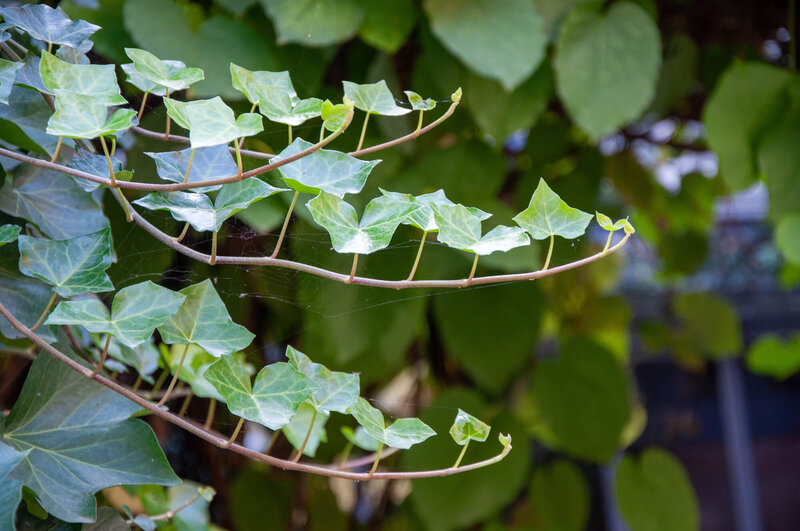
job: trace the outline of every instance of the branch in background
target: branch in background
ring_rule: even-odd
[[[146,129],[140,126],[134,126],[130,129],[139,135],[164,141],[169,141],[189,144],[191,140],[187,137],[173,134],[167,135],[154,131]],[[251,150],[240,149],[240,153],[245,156],[258,159],[271,159],[277,155],[269,154]],[[229,151],[234,154],[236,150],[234,147],[228,147]]]

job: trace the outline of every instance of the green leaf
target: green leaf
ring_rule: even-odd
[[[81,525],[81,531],[125,531],[130,529],[125,520],[115,508],[111,507],[100,507],[97,512],[97,518],[93,523]]]
[[[587,528],[591,506],[591,492],[587,481],[578,467],[570,461],[562,458],[552,463],[535,468],[530,488],[530,510],[532,517],[532,530],[537,531],[581,531]]]
[[[178,379],[189,385],[196,397],[213,398],[220,402],[224,403],[225,399],[208,381],[205,376],[208,368],[218,359],[196,345],[190,345],[186,352],[186,356]],[[185,347],[181,345],[173,345],[170,349],[163,348],[163,356],[166,360],[173,375],[176,371]],[[243,356],[238,353],[232,355],[251,375],[253,372],[252,367],[246,364]]]
[[[164,93],[185,90],[195,83],[204,79],[204,72],[198,68],[188,68],[181,61],[163,61],[148,51],[135,48],[125,48],[125,52],[132,61],[136,72],[142,78],[164,89]],[[151,89],[145,92],[152,92]]]
[[[128,109],[118,109],[109,117],[106,105],[99,101],[94,96],[82,95],[68,91],[56,90],[55,112],[48,122],[46,130],[48,134],[70,138],[89,139],[110,135],[126,130],[137,123],[135,111]]]
[[[72,522],[90,522],[95,519],[96,507],[95,492],[113,485],[157,484],[174,485],[180,482],[171,470],[150,427],[142,421],[129,418],[140,406],[76,372],[43,351],[34,362],[19,397],[7,419],[2,442],[28,454],[8,477],[22,483],[34,491],[43,508],[60,519]]]
[[[109,344],[108,355],[128,367],[133,368],[144,381],[153,384],[154,380],[151,375],[159,368],[159,360],[161,356],[159,351],[152,341],[147,341],[133,348],[128,347],[113,339]]]
[[[437,232],[439,231],[431,205],[441,205],[454,206],[455,204],[446,197],[444,190],[440,189],[435,192],[420,195],[416,196],[412,196],[413,203],[420,207],[410,214],[403,224],[410,225],[427,232]],[[472,207],[467,207],[468,210],[482,221],[488,219],[492,215],[479,209]],[[381,193],[386,196],[395,197],[399,200],[406,200],[409,194],[400,194],[395,192],[391,192],[381,189]]]
[[[622,229],[627,234],[633,234],[635,230],[626,217],[615,222],[613,222],[609,217],[597,211],[595,216],[601,228],[607,231],[612,232]]]
[[[327,433],[325,427],[327,421],[329,417],[329,413],[316,409],[313,405],[308,402],[302,402],[299,407],[296,414],[292,418],[290,422],[281,428],[287,439],[297,451],[302,446],[308,432],[310,422],[314,417],[314,423],[306,445],[302,454],[314,458],[317,450],[321,442],[327,442]]]
[[[225,306],[213,286],[210,280],[206,278],[203,282],[183,288],[180,293],[186,297],[177,314],[157,329],[166,344],[195,344],[213,356],[218,357],[228,355],[245,348],[252,342],[254,335],[245,328],[232,321]]]
[[[20,253],[19,268],[23,274],[36,278],[54,287],[55,293],[66,298],[89,292],[95,293],[109,291],[114,289],[105,271],[111,264],[111,249],[110,230],[104,229],[96,233],[60,241],[24,236],[19,236],[19,249]]]
[[[681,332],[698,354],[705,356],[711,359],[719,359],[736,356],[742,351],[743,343],[741,325],[739,316],[735,308],[723,298],[709,293],[685,293],[677,296],[673,301],[675,314],[681,321]]]
[[[13,315],[28,327],[32,327],[44,311],[52,295],[52,288],[38,280],[18,274],[13,275],[0,275],[0,299]],[[26,337],[12,327],[4,317],[0,316],[0,333],[4,337],[10,339],[18,339]],[[37,329],[37,335],[51,343],[55,338],[52,328],[47,326],[43,326]]]
[[[133,203],[151,210],[168,210],[176,220],[188,222],[198,231],[219,231],[224,221],[236,213],[246,208],[251,204],[286,189],[276,188],[257,178],[251,178],[222,186],[214,202],[206,194],[176,191],[172,192],[153,192]]]
[[[404,91],[408,99],[411,106],[412,110],[424,111],[428,111],[434,109],[436,105],[436,101],[431,98],[423,99],[418,93],[411,91]]]
[[[320,111],[320,115],[323,121],[323,124],[326,130],[333,132],[341,128],[345,122],[347,115],[353,107],[353,103],[349,101],[339,104],[334,104],[329,100],[325,100],[322,104]]]
[[[321,364],[312,362],[309,357],[291,346],[287,346],[286,355],[292,365],[310,379],[317,387],[310,400],[312,405],[319,411],[326,414],[331,411],[346,413],[347,409],[358,399],[360,388],[359,375],[333,371]]]
[[[10,446],[0,443],[0,530],[5,531],[13,531],[16,529],[14,525],[14,515],[22,496],[22,484],[12,479],[5,479],[8,474],[12,472],[27,455],[28,452],[18,451]],[[0,435],[4,431],[5,417],[0,414]]]
[[[257,134],[263,130],[262,117],[255,113],[244,113],[235,118],[232,109],[225,104],[219,96],[208,100],[199,100],[188,102],[183,102],[169,98],[163,98],[169,116],[180,126],[189,130],[190,141],[193,148],[226,144],[237,139]]]
[[[668,37],[664,47],[664,57],[655,94],[651,104],[650,110],[663,117],[669,116],[669,113],[674,111],[679,112],[683,103],[696,87],[698,68],[701,60],[698,46],[691,37],[683,33],[676,33]]]
[[[360,0],[360,5],[366,14],[358,32],[359,37],[368,44],[389,54],[393,54],[403,45],[416,24],[417,18],[416,10],[412,0]]]
[[[735,190],[750,186],[757,178],[756,148],[763,135],[769,131],[786,111],[785,91],[793,78],[790,71],[760,62],[745,62],[735,61],[720,77],[703,110],[703,122],[707,129],[708,142],[710,147],[718,157],[720,174],[727,185]]]
[[[190,159],[192,160],[187,182],[198,183],[208,180],[229,177],[237,174],[237,166],[227,146],[223,145],[196,148],[192,159],[192,147],[180,151],[162,152],[144,152],[155,161],[157,174],[162,179],[173,182],[183,182]],[[218,190],[222,185],[193,188],[197,192],[204,192]]]
[[[121,96],[116,76],[114,65],[76,65],[61,60],[46,51],[42,51],[39,70],[43,84],[50,92],[65,91],[70,92],[80,96],[93,98],[96,103],[106,106],[123,105],[128,102]]]
[[[19,7],[8,7],[0,8],[0,14],[6,23],[27,33],[32,37],[48,43],[59,44],[71,47],[76,47],[98,30],[100,27],[82,20],[72,21],[62,12],[43,4],[38,5],[30,4]]]
[[[355,0],[340,0],[334,4],[323,0],[261,0],[261,4],[275,26],[278,45],[296,43],[305,46],[326,46],[343,41],[353,36],[358,29],[364,17],[364,13]]]
[[[481,215],[475,213],[462,205],[444,205],[430,204],[431,208],[434,214],[439,231],[437,237],[439,241],[451,247],[472,252],[481,255],[487,255],[497,251],[505,252],[511,249],[529,244],[530,240],[523,230],[517,227],[497,226],[481,237]]]
[[[354,208],[349,204],[335,195],[323,192],[308,202],[307,206],[315,221],[329,232],[335,252],[342,253],[370,254],[388,246],[396,229],[416,207],[410,197],[405,201],[399,201],[394,197],[384,196],[373,199],[367,204],[360,222]]]
[[[774,237],[775,243],[788,261],[794,264],[800,264],[800,215],[790,215],[782,219],[777,226]]]
[[[560,236],[566,239],[572,239],[582,236],[592,218],[590,214],[568,206],[547,184],[544,179],[540,179],[536,189],[527,208],[512,219],[536,240],[542,240],[554,235]]]
[[[108,178],[109,176],[108,162],[104,155],[94,154],[86,150],[80,149],[76,149],[73,155],[72,161],[68,165],[68,167],[89,173],[99,177]],[[115,157],[110,157],[113,169],[117,180],[130,180],[133,171],[123,170],[123,165],[121,161]],[[92,192],[100,187],[101,184],[76,177],[70,176],[79,187],[86,192]]]
[[[397,420],[387,427],[382,412],[370,405],[368,401],[363,398],[359,397],[358,401],[347,410],[364,429],[368,435],[389,447],[407,449],[414,445],[422,442],[437,434],[428,425],[416,418],[403,418]]]
[[[639,117],[650,103],[655,93],[661,60],[660,33],[655,23],[645,10],[633,3],[626,1],[615,3],[605,11],[603,1],[597,0],[578,5],[570,11],[559,32],[555,61],[555,68],[559,95],[572,119],[592,138],[596,140]]]
[[[782,240],[778,244],[783,250],[787,248],[785,240],[787,228],[798,225],[790,221],[784,223],[784,219],[790,219],[800,211],[800,190],[797,185],[797,173],[800,168],[800,156],[794,148],[800,137],[800,110],[786,112],[781,109],[782,115],[769,123],[758,146],[758,165],[763,174],[769,196],[769,217],[778,223],[776,238],[781,235]]]
[[[33,152],[50,157],[54,154],[58,139],[45,133],[47,122],[52,114],[52,110],[45,101],[42,95],[36,91],[20,86],[20,78],[24,68],[18,72],[17,85],[14,85],[8,99],[8,105],[0,105],[0,138],[9,143],[20,147],[24,150]],[[74,143],[67,138],[63,144],[68,146]]]
[[[288,424],[295,415],[301,403],[308,399],[316,388],[314,382],[285,362],[273,363],[263,368],[257,375],[251,387],[250,376],[241,365],[228,357],[222,357],[207,370],[205,377],[226,400],[229,410],[234,414],[253,422],[261,424],[272,430],[277,430]]]
[[[620,512],[628,525],[635,530],[645,529],[655,531],[663,531],[679,529],[689,531],[700,529],[700,517],[697,499],[685,469],[673,455],[662,449],[653,448],[643,452],[638,459],[626,454],[616,470],[616,492]]]
[[[380,447],[381,442],[367,434],[363,427],[359,425],[355,430],[348,426],[341,426],[341,432],[349,442],[361,449],[370,452],[377,452]]]
[[[790,340],[785,341],[778,337],[770,334],[761,335],[750,347],[747,356],[747,366],[750,371],[759,374],[770,376],[779,381],[785,380],[800,371],[800,334],[795,334]]]
[[[460,409],[459,409],[449,433],[456,443],[463,446],[472,440],[479,442],[484,442],[488,437],[491,427],[473,416]]]
[[[385,81],[383,80],[372,84],[358,84],[347,81],[343,81],[344,92],[346,97],[352,101],[357,109],[361,110],[369,114],[376,114],[390,116],[397,116],[409,113],[411,110],[400,107],[396,104],[394,98]]]
[[[45,324],[58,325],[80,325],[91,332],[109,334],[129,348],[133,348],[149,339],[156,328],[175,315],[185,299],[183,295],[157,285],[150,281],[146,281],[121,289],[115,296],[112,303],[110,316],[105,304],[96,299],[85,299],[61,302],[48,317]]]
[[[24,63],[0,59],[0,103],[7,105],[13,86],[18,71],[23,67]]]
[[[473,71],[483,76],[499,81],[508,92],[517,87],[536,70],[545,55],[546,37],[542,19],[536,10],[533,3],[526,0],[507,0],[501,3],[490,0],[468,0],[455,3],[450,0],[425,0],[424,7],[429,16],[432,31],[447,49]]]
[[[10,243],[16,241],[20,233],[21,227],[11,224],[6,224],[1,226],[0,227],[0,247],[5,244]]]
[[[546,426],[551,429],[557,440],[559,449],[577,457],[598,462],[607,462],[619,448],[622,432],[630,417],[630,403],[628,383],[624,372],[610,352],[590,342],[583,340],[573,340],[563,345],[559,359],[543,360],[536,368],[533,378],[533,391],[540,414]]]
[[[323,101],[316,98],[301,100],[297,95],[290,78],[288,72],[251,71],[231,63],[230,67],[233,86],[247,97],[248,101],[259,106],[259,111],[271,121],[297,126],[310,119],[320,116]]]
[[[22,218],[36,225],[43,234],[55,239],[67,239],[96,232],[108,226],[108,221],[97,202],[72,180],[57,172],[26,165],[17,171],[12,179],[7,178],[0,192],[0,211],[10,215]]]
[[[277,168],[282,178],[290,188],[299,192],[316,194],[323,192],[334,195],[340,198],[349,193],[360,193],[370,173],[381,160],[364,161],[337,151],[319,149],[306,156]],[[313,146],[314,145],[298,137],[273,160],[273,162],[292,156]]]

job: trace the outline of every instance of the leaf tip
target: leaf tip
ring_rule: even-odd
[[[451,100],[455,103],[459,103],[462,97],[462,89],[463,88],[459,87],[458,88],[451,96]]]

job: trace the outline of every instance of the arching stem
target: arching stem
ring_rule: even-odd
[[[606,254],[610,246],[612,240],[613,232],[614,231],[609,231],[609,234],[604,248],[602,252],[604,254]]]
[[[63,141],[63,137],[59,136],[55,150],[50,162],[55,163],[57,159],[61,149]]]
[[[192,166],[193,160],[195,153],[195,148],[192,148],[190,153],[190,157],[188,162],[186,171],[184,176],[183,183],[187,183],[189,178],[190,171]]]
[[[310,438],[316,418],[317,414],[317,410],[315,407],[312,415],[311,420],[309,424],[308,430],[302,443],[300,448],[298,449],[297,454],[293,460],[293,462],[298,462],[302,456],[306,446]]]
[[[479,256],[476,252],[475,256],[469,276],[466,282],[467,285],[471,284],[475,274],[478,262]]]
[[[270,256],[270,258],[275,258],[277,255],[280,249],[285,236],[290,219],[298,197],[300,192],[295,191],[294,195],[289,208],[282,226],[276,246],[273,252]]]
[[[348,284],[352,283],[357,269],[359,255],[357,252],[354,256],[350,274],[348,280],[345,282]]]
[[[554,235],[550,235],[549,247],[545,262],[542,271],[547,270],[549,266],[553,250],[554,244]]]
[[[470,442],[470,439],[468,439],[462,448],[462,450],[459,455],[452,468],[458,468],[466,452]]]
[[[419,263],[421,258],[421,256],[428,232],[429,231],[423,231],[423,232],[418,249],[415,260],[413,264],[409,275],[407,281],[412,281],[415,274]]]
[[[366,113],[365,119],[363,124],[361,133],[358,145],[356,151],[357,151],[361,150],[364,141],[368,123],[370,115],[370,113]]]
[[[157,407],[161,407],[168,399],[177,382],[184,362],[189,348],[188,342],[185,346],[178,365],[176,370],[170,383],[164,395],[161,399],[157,404]]]
[[[186,396],[184,400],[178,413],[178,416],[181,417],[186,413],[193,397],[194,396],[192,392],[190,391]]]
[[[215,265],[216,261],[217,249],[218,235],[218,231],[214,231],[212,234],[212,245],[211,254],[209,262],[210,265]]]
[[[141,103],[139,111],[137,115],[137,121],[141,121],[146,104],[149,93],[150,92],[145,92]]]
[[[227,448],[231,446],[236,439],[242,427],[244,422],[244,418],[240,417],[238,422],[233,433],[226,443],[221,448]]]
[[[110,344],[111,336],[110,334],[106,334],[106,341],[103,348],[100,359],[93,372],[90,377],[92,379],[98,374],[104,365],[105,361],[106,361]]]
[[[180,243],[185,237],[188,232],[189,226],[190,228],[190,223],[186,222],[181,232],[178,237],[174,238],[176,242]]]
[[[371,469],[368,476],[368,479],[372,477],[376,471],[380,460],[383,447],[384,446],[382,442],[381,442],[377,451],[375,460]]]
[[[53,290],[51,297],[46,306],[44,310],[36,322],[31,328],[31,331],[35,331],[41,324],[45,319],[51,309],[57,298],[57,292]]]
[[[217,402],[215,398],[210,398],[209,406],[204,424],[203,426],[205,430],[209,430],[213,423],[215,415],[216,404]]]

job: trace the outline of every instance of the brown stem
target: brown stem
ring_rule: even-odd
[[[189,176],[193,161],[193,159],[195,154],[195,150],[196,149],[192,148],[190,154],[189,160],[187,164],[187,168],[182,182],[185,183],[189,182]]]
[[[412,281],[415,274],[420,261],[424,245],[427,237],[428,231],[424,231],[421,238],[420,243],[412,268],[408,277],[407,276],[407,281]]]
[[[180,143],[190,143],[189,137],[179,135],[171,134],[167,137],[165,137],[164,133],[147,129],[140,126],[133,126],[130,130],[142,136],[159,140]],[[240,149],[243,156],[259,159],[270,159],[276,156],[273,154],[250,150]],[[227,147],[231,153],[235,153],[235,148],[232,146]],[[240,142],[243,143],[244,138],[240,138]]]
[[[377,451],[376,456],[371,469],[368,475],[367,479],[371,479],[374,475],[377,469],[378,465],[380,461],[382,450],[384,446],[382,442],[381,442]]]
[[[275,248],[269,258],[275,258],[277,255],[280,249],[285,236],[288,225],[299,194],[296,190],[287,213],[279,235],[278,241]]]
[[[298,462],[302,456],[305,449],[310,438],[316,418],[317,414],[317,409],[315,408],[311,418],[307,432],[303,441],[300,448],[297,450],[297,454],[293,460],[293,462]]]
[[[100,371],[104,365],[105,361],[106,361],[110,344],[111,336],[110,334],[107,334],[105,343],[102,352],[100,359],[90,377],[90,378],[94,378]]]
[[[140,107],[139,111],[137,115],[137,121],[141,121],[146,104],[149,93],[150,92],[144,92],[143,98]]]
[[[212,246],[211,255],[209,261],[209,265],[216,265],[216,258],[218,239],[218,231],[213,231],[212,236]]]
[[[191,391],[189,391],[184,400],[178,413],[178,417],[183,417],[188,409],[189,406],[194,395]]]
[[[179,363],[171,381],[168,387],[163,396],[156,405],[157,407],[161,407],[169,398],[172,391],[178,380],[185,359],[188,352],[189,344],[187,343],[184,349],[180,359]]]
[[[181,232],[178,237],[175,238],[175,241],[179,243],[180,242],[184,239],[188,232],[190,225],[190,223],[186,222]]]
[[[466,285],[470,285],[473,281],[477,266],[479,257],[479,256],[481,256],[476,253],[474,259],[470,273],[468,278],[466,281]]]
[[[55,163],[57,159],[61,149],[63,141],[63,137],[59,135],[56,148],[50,162]]]
[[[215,398],[211,398],[209,404],[207,412],[205,421],[203,425],[205,430],[209,430],[213,423],[215,415],[216,404],[217,402]]]
[[[235,441],[242,427],[244,422],[244,418],[240,417],[238,422],[233,433],[226,443],[221,448],[229,448]]]
[[[350,284],[353,282],[357,268],[359,255],[358,253],[355,253],[354,256],[350,274],[348,278],[345,283]]]
[[[33,326],[31,328],[32,331],[35,331],[41,324],[45,319],[57,298],[57,292],[54,290],[44,310]]]

